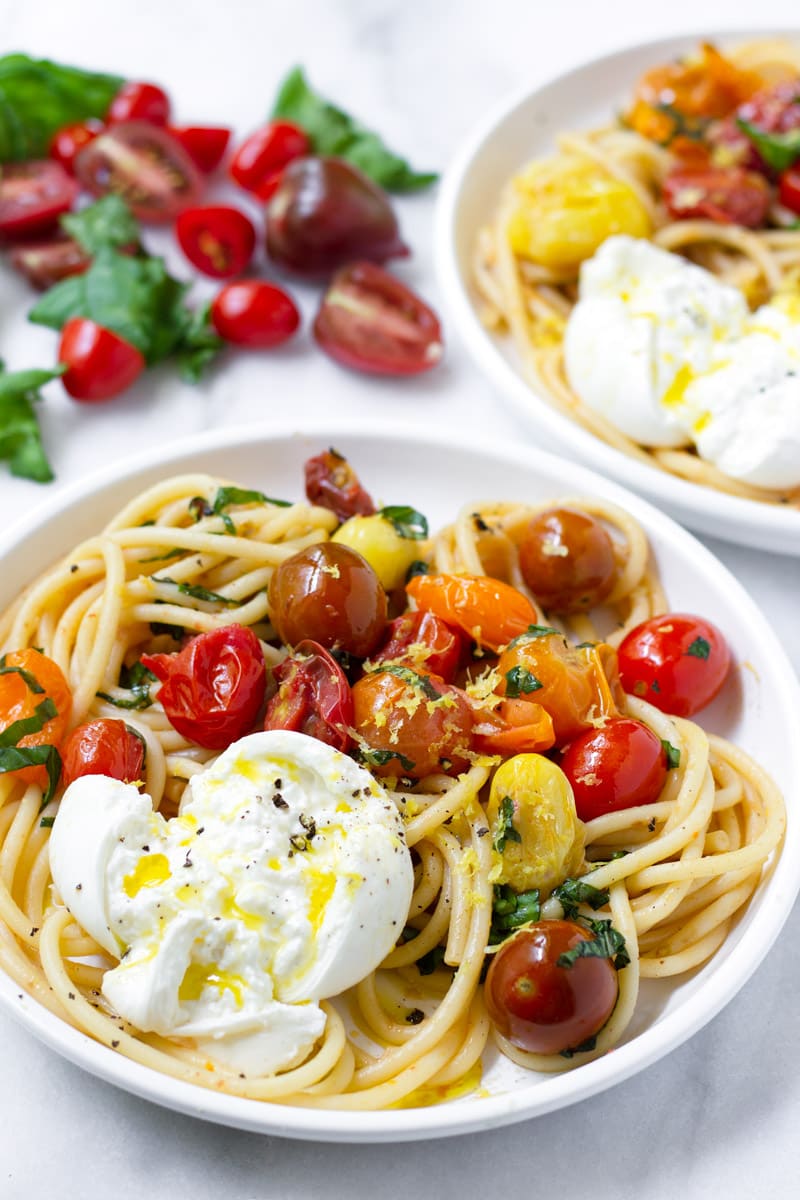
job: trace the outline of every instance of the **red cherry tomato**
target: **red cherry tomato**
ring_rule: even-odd
[[[706,219],[725,224],[736,224],[751,228],[758,228],[764,223],[770,204],[770,191],[767,182],[760,174],[737,167],[713,168],[681,168],[671,171],[663,183],[664,197],[669,213],[676,219]]]
[[[76,317],[67,321],[62,330],[58,359],[68,367],[61,379],[68,393],[75,399],[88,402],[104,401],[118,395],[133,383],[145,368],[145,360],[138,349],[111,331],[89,319]]]
[[[176,222],[176,235],[182,250],[192,265],[205,274],[217,278],[226,278],[240,273],[249,263],[255,247],[256,236],[254,226],[247,216],[238,209],[228,206],[204,206],[187,209],[180,213]]]
[[[488,576],[446,575],[416,575],[406,585],[407,593],[414,599],[419,609],[433,613],[448,624],[458,627],[480,646],[499,650],[540,620],[536,610],[527,597],[510,585]]]
[[[72,705],[72,695],[69,685],[57,663],[34,648],[28,648],[6,654],[3,660],[3,669],[0,673],[0,731],[4,731],[15,722],[33,718],[37,705],[49,699],[55,707],[56,715],[47,719],[40,730],[26,734],[19,739],[18,746],[31,747],[59,744],[66,733]],[[34,783],[44,788],[48,781],[47,769],[41,765],[33,765],[8,773],[26,784]],[[32,676],[42,691],[35,693],[22,673]]]
[[[136,217],[145,222],[168,222],[184,209],[196,203],[202,187],[199,174],[192,160],[180,144],[165,130],[144,121],[128,121],[115,126],[102,133],[77,153],[74,162],[75,174],[82,185],[94,195],[117,194],[126,202]]]
[[[786,170],[780,177],[778,198],[780,203],[791,211],[800,215],[800,165],[795,165]]]
[[[343,522],[353,515],[373,515],[376,510],[371,497],[361,485],[357,475],[346,459],[332,448],[307,460],[304,465],[306,495],[309,503],[329,509]]]
[[[489,1016],[501,1033],[513,1044],[527,1051],[542,1054],[555,1054],[578,1047],[596,1035],[606,1023],[616,1004],[619,987],[616,969],[609,959],[591,956],[578,957],[570,967],[558,966],[559,957],[581,942],[592,938],[591,933],[575,922],[547,919],[522,930],[503,944],[492,958],[485,985],[485,995]]]
[[[589,730],[576,738],[565,750],[559,764],[569,780],[573,790],[578,815],[583,822],[611,812],[656,802],[663,788],[667,773],[666,753],[661,741],[652,730],[641,722],[626,718],[611,718],[601,727]]]
[[[466,640],[460,632],[430,612],[415,611],[405,613],[391,622],[388,627],[386,640],[370,657],[371,663],[400,662],[424,673],[430,672],[450,683],[454,681],[466,649]]]
[[[59,217],[70,209],[78,194],[78,186],[59,163],[49,160],[4,164],[0,173],[0,236],[14,238],[40,232],[54,225]]]
[[[44,290],[65,278],[86,271],[91,263],[91,258],[84,249],[75,239],[65,236],[57,236],[35,241],[16,244],[10,254],[10,262],[13,268],[22,274],[37,289]]]
[[[170,101],[163,89],[151,83],[131,81],[123,85],[111,104],[107,117],[109,124],[117,124],[129,121],[142,121],[157,125],[166,125],[170,114]]]
[[[75,123],[64,127],[56,132],[51,141],[49,151],[50,157],[60,163],[68,173],[72,173],[74,160],[78,151],[88,144],[104,130],[104,122],[91,118],[83,122]]]
[[[719,692],[729,671],[731,660],[730,650],[723,634],[710,621],[688,614],[668,613],[647,620],[629,633],[619,647],[619,667],[622,686],[627,693],[643,698],[662,711],[683,717],[690,716],[707,705]]]
[[[335,275],[323,298],[313,326],[314,337],[322,349],[334,359],[347,367],[374,374],[399,375],[417,374],[436,365],[443,353],[441,328],[437,316],[420,298],[383,268],[371,262],[361,261],[346,266]]]
[[[211,319],[218,334],[230,343],[249,348],[270,348],[288,340],[300,326],[300,315],[294,302],[286,292],[276,286],[260,280],[244,280],[224,286],[212,302]]]
[[[87,775],[103,775],[128,783],[138,781],[142,775],[145,751],[143,739],[118,719],[100,719],[73,728],[61,748],[62,767],[61,784],[65,788],[77,778]]]
[[[230,164],[229,171],[234,182],[264,200],[268,199],[277,186],[277,177],[282,169],[292,160],[310,153],[310,142],[308,136],[299,126],[289,121],[275,120],[251,134],[236,150]]]
[[[350,732],[354,722],[354,710],[352,696],[348,682],[340,666],[322,646],[313,641],[306,640],[299,643],[293,655],[274,668],[273,674],[279,685],[278,691],[268,703],[264,723],[264,730],[287,729],[302,732],[332,746],[342,752],[348,751],[354,742]]]
[[[183,147],[199,170],[206,174],[212,173],[220,164],[227,148],[232,131],[225,127],[213,127],[197,126],[179,127],[169,126],[169,132]]]
[[[251,629],[240,625],[229,625],[196,636],[177,654],[143,655],[141,662],[164,683],[158,696],[168,720],[179,733],[202,747],[221,750],[251,730],[265,697],[266,673],[263,653],[258,639]]]

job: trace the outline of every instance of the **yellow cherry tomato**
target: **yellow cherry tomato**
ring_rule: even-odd
[[[402,585],[405,580],[408,569],[414,561],[421,557],[420,541],[400,536],[391,521],[377,513],[369,516],[356,515],[345,521],[333,535],[332,540],[346,545],[361,554],[373,568],[385,590],[390,591]]]

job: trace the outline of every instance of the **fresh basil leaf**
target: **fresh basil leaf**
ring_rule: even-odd
[[[219,515],[229,506],[235,504],[244,505],[254,503],[270,504],[277,507],[291,507],[293,502],[269,497],[260,491],[240,488],[235,486],[225,486],[218,489],[212,505],[212,512]]]
[[[507,842],[521,843],[522,839],[520,834],[513,824],[514,804],[511,796],[505,796],[500,803],[495,836],[493,842],[493,848],[499,853],[503,854]]]
[[[105,118],[112,100],[124,82],[121,76],[92,72],[43,59],[36,60],[21,52],[0,57],[0,161],[46,158],[53,134],[64,126],[91,118]]]
[[[508,885],[495,885],[493,891],[492,920],[489,939],[490,944],[495,945],[506,939],[512,931],[523,925],[539,920],[541,914],[539,889],[517,893]]]
[[[584,919],[584,923],[595,934],[593,938],[580,941],[573,947],[559,956],[557,966],[569,969],[580,957],[598,957],[611,959],[616,969],[620,970],[629,964],[630,960],[623,935],[611,925],[609,921]]]
[[[61,758],[56,748],[51,745],[23,746],[0,746],[0,773],[12,772],[31,766],[45,765],[48,777],[48,786],[43,796],[39,812],[45,808],[52,798],[58,785],[61,771]]]
[[[402,538],[412,540],[425,540],[428,536],[428,523],[425,516],[409,506],[390,506],[379,509],[377,515],[383,517],[392,524],[398,535]]]
[[[13,722],[0,732],[0,749],[15,748],[20,740],[27,735],[41,732],[47,722],[57,716],[58,711],[51,697],[47,697],[35,706],[33,714],[28,717],[23,717]],[[5,770],[14,769],[6,767]]]
[[[800,128],[782,132],[768,133],[758,129],[753,123],[737,117],[737,125],[745,133],[767,165],[777,172],[782,172],[790,167],[800,156]]]
[[[129,667],[123,666],[120,673],[120,687],[127,690],[132,694],[126,698],[119,698],[104,692],[96,693],[99,697],[119,708],[127,710],[142,710],[151,706],[154,702],[150,692],[150,686],[153,682],[157,682],[157,676],[139,660]],[[174,627],[168,627],[169,631]]]
[[[437,180],[437,173],[417,173],[408,162],[388,149],[377,134],[360,124],[341,109],[327,101],[309,86],[302,69],[299,65],[289,73],[281,85],[271,115],[292,121],[301,126],[308,136],[314,153],[321,155],[335,155],[351,162],[381,186],[390,191],[415,191],[429,186]]]
[[[123,200],[118,195],[109,194],[80,210],[63,215],[60,220],[62,227],[92,256],[105,246],[113,248],[138,245],[140,234],[138,223]]]
[[[6,372],[0,362],[0,460],[7,460],[12,474],[41,483],[50,482],[54,476],[44,450],[34,405],[42,399],[38,391],[43,385],[60,376],[67,367],[60,365],[51,370],[31,369],[15,372]]]
[[[551,897],[557,899],[562,905],[565,919],[572,920],[579,914],[580,905],[585,904],[595,910],[603,907],[609,900],[609,892],[604,889],[599,889],[581,880],[575,879],[566,879],[552,891]]]
[[[398,760],[402,768],[407,771],[413,770],[416,763],[398,752],[362,746],[359,750],[359,757],[366,766],[381,766],[385,765],[394,759]]]
[[[667,760],[667,768],[670,770],[680,766],[681,758],[681,751],[666,739],[660,739],[665,752]]]
[[[709,658],[711,648],[709,642],[699,635],[688,647],[686,651],[687,655],[699,658],[705,660]]]
[[[200,381],[206,369],[216,358],[225,345],[224,340],[216,332],[210,320],[211,302],[192,312],[185,328],[177,352],[179,374],[186,382],[194,384]]]
[[[153,582],[174,585],[180,593],[201,601],[218,603],[228,606],[236,606],[238,601],[209,590],[197,585],[176,581],[168,577],[152,576]]]
[[[506,696],[510,698],[519,698],[521,694],[529,694],[542,688],[543,684],[529,671],[521,665],[516,665],[505,674],[506,684]]]

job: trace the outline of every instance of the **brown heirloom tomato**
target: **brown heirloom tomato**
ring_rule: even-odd
[[[591,515],[569,509],[552,509],[537,514],[528,525],[519,546],[520,568],[525,582],[546,610],[565,613],[591,608],[606,598],[614,585],[616,566],[612,540],[603,525]]]
[[[310,458],[304,463],[305,489],[309,503],[330,509],[342,522],[355,515],[373,515],[376,510],[373,500],[362,486],[357,475],[345,457],[332,448]]]

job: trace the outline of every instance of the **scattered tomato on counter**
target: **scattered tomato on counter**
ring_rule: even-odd
[[[186,209],[178,215],[176,223],[176,236],[183,252],[192,265],[204,274],[216,278],[227,278],[238,274],[248,266],[255,248],[256,232],[252,223],[246,215],[234,207],[218,205],[198,207]]]
[[[65,388],[74,399],[86,402],[104,401],[118,395],[134,382],[146,367],[145,359],[138,349],[108,329],[88,319],[76,317],[67,321],[62,331],[58,355],[59,361],[68,367],[61,379]]]
[[[74,173],[74,160],[78,152],[96,138],[105,128],[103,122],[95,118],[90,118],[85,121],[62,127],[54,136],[50,144],[50,157],[61,164],[70,174]]]
[[[114,193],[122,198],[136,217],[144,222],[163,223],[171,221],[184,209],[196,203],[202,190],[200,176],[192,160],[177,140],[164,129],[144,120],[120,122],[101,133],[78,152],[74,160],[75,174],[82,186],[96,197]]]
[[[211,321],[218,334],[227,341],[241,347],[256,349],[271,348],[289,339],[300,326],[300,314],[293,300],[283,289],[261,280],[243,280],[227,285],[216,295],[211,307]]]
[[[38,160],[4,166],[0,178],[0,237],[13,239],[43,232],[55,226],[59,217],[70,210],[78,194],[78,185],[66,172],[61,164],[50,160]]]
[[[128,82],[122,87],[113,100],[109,109],[107,119],[109,124],[117,124],[130,121],[143,121],[158,125],[165,125],[169,119],[171,107],[167,94],[157,85],[146,82]]]
[[[231,130],[226,127],[196,126],[177,127],[169,126],[169,132],[183,147],[199,170],[206,174],[210,174],[218,168],[225,154],[231,135]]]
[[[271,122],[249,136],[235,151],[229,167],[231,178],[241,187],[265,201],[269,199],[277,187],[282,170],[291,161],[309,153],[311,146],[308,136],[303,129],[291,122],[278,120]]]

